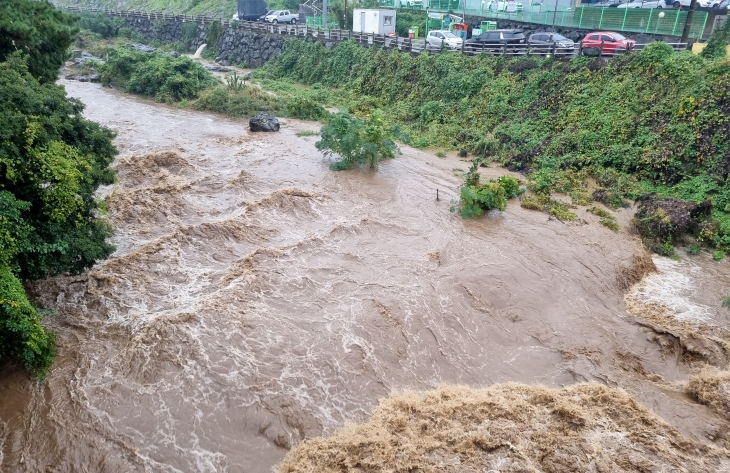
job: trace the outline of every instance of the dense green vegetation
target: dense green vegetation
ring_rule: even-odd
[[[103,84],[127,92],[142,95],[162,102],[177,103],[182,107],[223,113],[233,118],[253,116],[260,111],[272,111],[284,116],[312,120],[326,120],[330,114],[319,104],[327,100],[328,92],[320,87],[303,88],[280,82],[265,81],[261,84],[268,92],[250,84],[246,85],[235,72],[227,76],[224,84],[198,63],[187,57],[175,57],[168,52],[160,50],[150,53],[141,52],[121,44],[110,44],[99,46],[98,38],[89,49],[107,58],[106,63],[98,67]],[[87,36],[87,41],[93,39]]]
[[[170,102],[196,98],[201,91],[217,83],[214,77],[202,66],[187,57],[175,57],[167,53],[158,51],[150,53],[140,52],[134,49],[125,47],[117,47],[109,50],[106,63],[99,67],[103,85],[112,86],[120,90],[155,98],[158,101]]]
[[[697,203],[710,199],[709,211],[692,214],[693,224],[682,228],[703,243],[730,251],[730,149],[730,62],[725,59],[708,59],[686,52],[676,53],[665,43],[655,43],[638,53],[615,58],[606,64],[585,57],[568,61],[534,58],[507,60],[499,56],[418,55],[361,48],[353,43],[343,43],[329,50],[316,43],[291,40],[283,54],[260,69],[256,77],[324,86],[338,91],[329,95],[352,108],[362,104],[383,109],[391,122],[399,124],[398,139],[415,147],[443,146],[471,153],[485,160],[496,160],[529,176],[528,188],[534,192],[527,205],[570,219],[576,216],[549,196],[553,191],[568,194],[575,204],[585,205],[594,200],[613,208],[627,205],[625,200],[647,196],[672,198]],[[652,247],[675,244],[681,232],[671,228]],[[587,193],[591,182],[599,187],[593,193]]]
[[[0,361],[17,360],[40,377],[44,376],[52,363],[55,350],[55,336],[41,325],[41,313],[28,302],[21,280],[38,279],[62,273],[79,273],[99,259],[105,258],[115,249],[105,241],[111,234],[110,227],[99,216],[104,207],[94,194],[99,185],[113,183],[115,176],[109,166],[116,152],[111,142],[112,132],[81,117],[83,106],[78,100],[67,98],[64,88],[53,84],[75,31],[75,18],[56,11],[47,3],[28,0],[10,0],[0,5],[0,155]]]
[[[58,70],[64,61],[69,47],[77,30],[73,16],[56,9],[49,3],[42,1],[14,0],[3,0],[0,4],[0,61],[5,61],[13,52],[20,51],[27,55],[26,59],[30,73],[42,82],[54,81],[57,77]]]

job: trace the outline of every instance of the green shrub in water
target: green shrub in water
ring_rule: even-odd
[[[320,134],[322,139],[316,143],[316,147],[328,156],[338,156],[341,160],[333,164],[329,167],[334,170],[342,170],[351,168],[354,163],[369,164],[370,168],[375,168],[380,160],[394,158],[400,151],[392,139],[392,130],[386,123],[382,112],[376,109],[362,119],[343,112],[334,115],[326,126],[322,127]]]

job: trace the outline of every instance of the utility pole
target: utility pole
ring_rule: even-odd
[[[327,16],[328,4],[328,0],[323,0],[323,5],[322,22],[322,26],[325,27],[327,26]],[[695,1],[697,0],[693,0],[691,1]]]
[[[688,43],[689,35],[696,7],[697,0],[691,0],[688,13],[684,27],[681,39],[680,38],[680,43]]]
[[[344,22],[345,24],[343,25],[345,30],[349,30],[348,15],[348,7],[347,0],[344,0],[344,10],[345,8],[344,15],[345,20]]]
[[[554,12],[552,24],[552,29],[554,33],[555,31],[556,13],[557,13],[558,5],[559,0],[556,0],[554,10]],[[697,0],[692,0],[695,1]]]

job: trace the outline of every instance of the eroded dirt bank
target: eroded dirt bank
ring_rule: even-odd
[[[590,225],[564,224],[510,202],[506,212],[467,222],[447,210],[461,179],[451,170],[468,164],[409,149],[374,172],[362,169],[334,174],[314,147],[315,137],[295,137],[297,129],[318,129],[316,124],[290,121],[280,134],[250,135],[241,122],[154,105],[87,83],[64,83],[71,94],[87,104],[86,116],[117,131],[119,184],[108,190],[109,216],[116,229],[117,254],[82,276],[43,281],[32,288],[40,304],[60,312],[46,321],[58,333],[60,354],[46,384],[36,385],[25,373],[6,368],[0,374],[0,463],[2,471],[267,471],[303,438],[332,433],[347,421],[365,420],[381,398],[398,389],[427,390],[444,383],[483,387],[506,381],[543,384],[555,388],[588,380],[622,388],[691,440],[722,439],[728,426],[714,411],[693,401],[679,385],[689,377],[690,364],[658,343],[656,329],[635,322],[624,302],[626,284],[637,281],[636,261],[646,261],[641,244],[624,229],[617,235],[586,213]],[[723,279],[706,283],[722,291]],[[502,169],[485,169],[484,174],[504,173]]]

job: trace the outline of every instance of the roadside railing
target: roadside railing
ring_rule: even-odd
[[[196,22],[202,25],[216,22],[238,31],[246,31],[262,34],[270,34],[302,38],[311,38],[323,41],[336,42],[351,40],[364,47],[380,46],[389,49],[396,49],[414,54],[425,52],[430,54],[447,53],[461,53],[469,55],[483,54],[498,55],[509,57],[521,56],[564,57],[574,57],[582,54],[604,58],[609,58],[619,54],[629,53],[642,49],[647,44],[636,44],[625,50],[612,45],[602,43],[601,47],[584,48],[581,42],[570,48],[553,45],[508,44],[500,45],[463,42],[461,46],[455,49],[428,44],[425,39],[407,38],[380,34],[355,32],[348,30],[315,27],[299,24],[274,24],[261,22],[243,21],[200,15],[174,15],[166,13],[71,7],[65,7],[68,11],[100,13],[107,15],[133,19],[137,18],[186,22]],[[687,49],[687,43],[669,43],[675,51]]]

